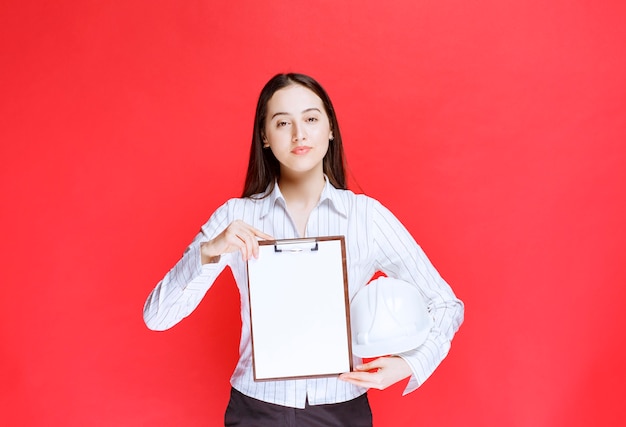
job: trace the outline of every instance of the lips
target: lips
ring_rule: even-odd
[[[291,153],[297,155],[303,155],[307,153],[311,150],[311,147],[307,146],[299,146],[291,150]]]

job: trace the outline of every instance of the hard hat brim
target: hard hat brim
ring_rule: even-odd
[[[352,350],[353,354],[359,357],[366,358],[378,357],[390,355],[395,355],[416,349],[422,345],[426,340],[430,331],[430,327],[428,330],[422,330],[419,334],[409,337],[401,337],[395,340],[388,340],[382,343],[376,344],[378,343],[359,344],[353,342]]]

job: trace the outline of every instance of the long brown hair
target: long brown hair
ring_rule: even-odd
[[[347,189],[346,182],[343,147],[341,135],[335,112],[329,96],[320,84],[312,78],[306,75],[295,73],[278,74],[268,81],[261,91],[257,104],[248,167],[242,197],[249,197],[261,193],[263,198],[272,191],[277,180],[280,176],[280,165],[270,149],[263,149],[263,140],[264,130],[267,113],[267,104],[276,91],[291,85],[300,85],[312,91],[322,100],[334,138],[330,141],[328,150],[323,160],[323,171],[333,186],[340,189]]]

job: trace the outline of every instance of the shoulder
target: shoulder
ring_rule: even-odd
[[[265,199],[245,198],[230,198],[217,208],[213,212],[203,227],[208,230],[215,228],[217,229],[226,227],[231,222],[238,219],[251,223],[263,210],[263,204]]]
[[[218,208],[218,210],[224,209],[231,213],[236,212],[253,209],[257,207],[262,206],[267,203],[267,197],[263,198],[262,195],[240,198],[231,198],[226,201],[223,205]]]
[[[377,209],[384,206],[378,200],[365,194],[357,194],[350,190],[335,189],[332,199],[341,203],[349,210],[375,209]]]
[[[255,196],[240,198],[232,198],[226,201],[221,208],[226,214],[231,221],[238,219],[252,224],[260,218],[267,214],[271,210],[272,202],[271,198],[260,195],[259,196]]]

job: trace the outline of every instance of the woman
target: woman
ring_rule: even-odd
[[[149,295],[144,308],[144,319],[148,327],[155,330],[168,329],[193,311],[225,266],[230,266],[242,297],[242,328],[239,360],[231,379],[231,397],[226,413],[226,425],[278,426],[283,425],[372,426],[372,417],[366,393],[368,387],[383,389],[410,376],[405,393],[413,391],[425,381],[447,354],[453,336],[463,321],[463,306],[402,224],[379,202],[364,195],[357,195],[346,189],[342,140],[332,103],[323,88],[312,78],[299,74],[278,74],[265,85],[258,100],[248,169],[242,197],[230,200],[216,210],[187,249],[182,258]],[[255,382],[253,378],[246,263],[251,257],[258,257],[258,239],[345,235],[350,299],[379,271],[413,284],[426,296],[429,311],[435,322],[426,343],[417,349],[401,354],[378,358],[368,363],[355,359],[355,371],[343,374],[338,377]]]

